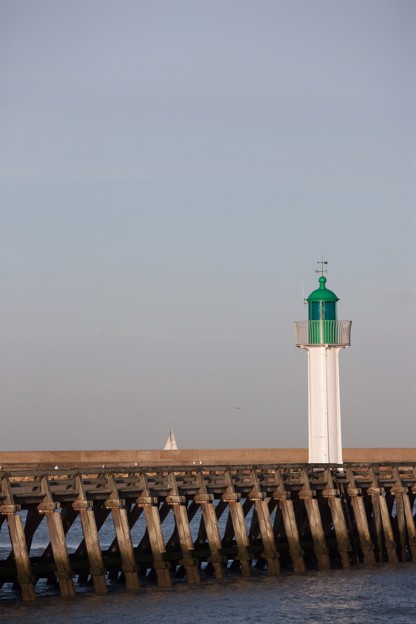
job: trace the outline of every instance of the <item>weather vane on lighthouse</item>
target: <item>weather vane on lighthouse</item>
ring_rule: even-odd
[[[322,276],[325,273],[327,273],[327,269],[324,269],[324,265],[328,265],[328,261],[323,260],[323,255],[321,259],[321,260],[317,262],[317,264],[321,264],[321,268],[319,269],[315,269],[316,274],[317,273],[321,273]]]
[[[318,263],[322,266],[315,273],[320,273],[318,289],[312,292],[306,300],[308,304],[308,321],[295,321],[296,337],[296,346],[306,350],[308,355],[308,419],[309,463],[329,464],[343,464],[342,451],[339,368],[339,350],[350,346],[351,321],[337,321],[337,307],[338,297],[326,287],[327,278],[323,275],[328,271],[324,268],[329,262],[322,259]]]

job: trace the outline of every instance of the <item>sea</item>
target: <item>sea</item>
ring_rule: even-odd
[[[372,567],[355,567],[349,570],[309,571],[299,574],[284,572],[278,577],[271,578],[254,568],[252,578],[229,575],[222,583],[209,579],[203,581],[200,586],[190,586],[184,581],[177,581],[173,588],[159,588],[154,585],[146,585],[133,592],[113,580],[108,587],[108,594],[101,596],[95,594],[91,585],[76,586],[75,598],[61,598],[57,587],[47,585],[42,579],[36,587],[37,599],[34,605],[23,604],[17,591],[9,584],[0,588],[0,624],[42,624],[46,623],[73,624],[131,624],[135,623],[156,624],[298,624],[314,623],[359,624],[416,624],[416,562],[395,565],[380,565]],[[0,531],[0,560],[10,552],[8,533],[4,523]],[[30,552],[41,552],[47,543],[47,531],[42,525]],[[79,526],[74,525],[67,537],[70,551],[78,546],[81,535]],[[114,537],[113,528],[110,521],[100,532],[102,547],[109,545]]]
[[[138,623],[205,624],[296,624],[314,623],[359,624],[416,624],[416,564],[410,563],[391,567],[381,567],[368,569],[336,570],[328,572],[308,572],[301,574],[282,574],[279,578],[257,577],[246,579],[230,578],[220,583],[208,581],[196,588],[183,583],[169,589],[141,588],[135,592],[130,592],[120,587],[111,589],[106,596],[98,596],[91,591],[76,594],[76,598],[64,599],[56,595],[40,595],[33,606],[24,606],[17,597],[9,596],[0,603],[0,622],[10,624],[76,623],[83,624],[134,624]]]

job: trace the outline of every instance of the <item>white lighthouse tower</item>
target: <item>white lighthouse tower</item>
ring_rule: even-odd
[[[351,321],[337,321],[337,307],[338,297],[326,287],[327,278],[323,275],[326,262],[322,260],[319,281],[319,288],[311,293],[307,299],[308,305],[308,321],[295,321],[296,335],[296,346],[307,351],[308,359],[308,417],[309,463],[328,464],[342,464],[341,412],[340,408],[339,353],[341,349],[350,346]]]

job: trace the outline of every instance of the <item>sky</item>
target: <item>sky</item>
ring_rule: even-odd
[[[317,287],[318,260],[328,260],[327,286],[339,296],[338,318],[352,320],[351,347],[339,354],[343,443],[345,447],[416,447],[416,36],[416,4],[411,0],[61,0],[0,0],[0,450],[159,449],[173,427],[179,448],[307,447],[307,353],[295,347],[293,321],[308,318],[302,298]]]

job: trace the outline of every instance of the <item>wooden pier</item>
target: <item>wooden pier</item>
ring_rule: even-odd
[[[144,584],[156,583],[163,588],[179,582],[198,584],[209,578],[219,581],[230,575],[266,574],[278,577],[282,570],[301,572],[310,569],[348,568],[355,565],[393,564],[416,561],[415,501],[416,497],[416,466],[414,462],[346,463],[343,467],[313,466],[303,463],[148,465],[49,467],[40,469],[9,467],[0,473],[0,525],[7,526],[10,548],[3,548],[0,563],[0,586],[11,583],[20,588],[22,600],[35,601],[37,584],[42,579],[58,584],[62,596],[72,596],[82,584],[89,582],[97,593],[105,593],[110,582],[118,581],[130,590],[139,591]],[[76,549],[68,547],[67,537],[75,522],[82,528]],[[42,525],[47,537],[42,554],[34,554],[33,544]],[[110,522],[115,536],[110,546],[102,547],[102,528]]]

